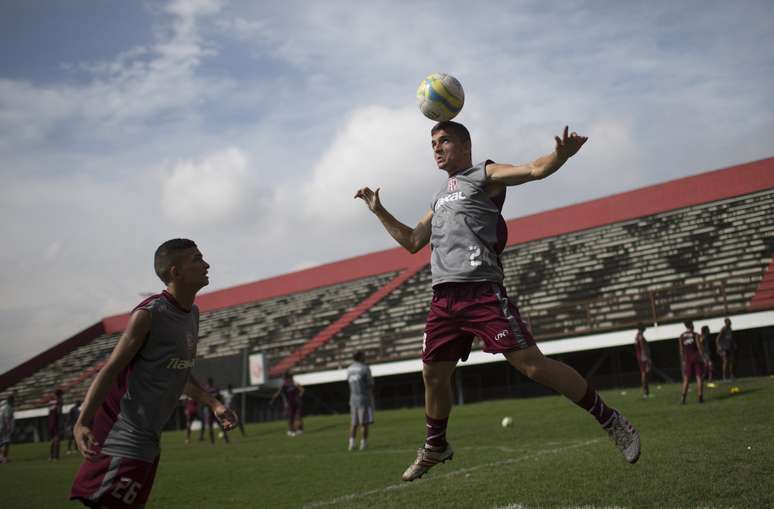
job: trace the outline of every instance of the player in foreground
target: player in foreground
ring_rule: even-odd
[[[647,328],[642,324],[638,324],[638,331],[635,338],[635,352],[637,361],[640,369],[642,390],[643,390],[643,398],[647,399],[649,396],[649,375],[652,365],[650,350],[649,346],[644,336],[644,332]]]
[[[678,340],[683,376],[681,395],[681,404],[685,404],[687,392],[690,384],[690,378],[695,377],[697,385],[697,395],[699,403],[703,403],[703,379],[705,368],[703,360],[704,352],[702,348],[700,335],[695,332],[693,322],[689,320],[683,323],[687,330],[680,335]]]
[[[499,256],[506,244],[507,230],[501,211],[507,188],[550,176],[581,148],[587,139],[565,129],[562,138],[556,137],[555,151],[528,164],[515,165],[497,164],[489,160],[472,165],[470,133],[462,124],[445,120],[431,129],[431,142],[437,167],[448,174],[448,179],[433,200],[431,208],[413,229],[397,221],[381,204],[379,192],[366,187],[358,190],[355,197],[363,200],[393,238],[408,251],[414,254],[430,242],[433,295],[425,330],[422,353],[427,437],[415,460],[402,475],[404,482],[417,479],[433,466],[452,458],[454,450],[446,440],[446,430],[452,404],[451,377],[459,359],[467,360],[474,335],[481,338],[486,352],[503,354],[511,365],[530,378],[561,393],[592,414],[608,433],[630,463],[636,462],[640,454],[640,436],[623,415],[606,405],[594,389],[572,368],[558,361],[544,357],[502,285],[504,276]]]
[[[92,383],[86,395],[79,418],[74,428],[75,441],[85,459],[76,475],[69,497],[91,507],[143,507],[149,495],[159,462],[161,430],[177,407],[180,396],[184,393],[210,407],[227,429],[236,425],[236,415],[210,395],[190,373],[196,354],[199,324],[199,312],[194,300],[196,293],[209,283],[207,272],[209,267],[194,242],[186,239],[174,239],[163,243],[156,251],[154,263],[156,273],[166,286],[164,291],[145,300],[133,310],[126,328],[107,361]]]
[[[347,379],[350,391],[350,398],[349,402],[351,413],[351,422],[348,440],[348,450],[355,450],[358,428],[362,426],[362,434],[360,444],[360,450],[366,449],[370,425],[374,423],[374,414],[373,379],[370,368],[365,362],[365,355],[361,350],[353,355],[353,362],[347,369]]]

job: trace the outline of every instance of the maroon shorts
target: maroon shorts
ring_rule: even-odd
[[[649,360],[638,360],[639,367],[641,374],[648,373],[651,371],[651,361]]]
[[[683,363],[683,375],[689,378],[694,377],[703,377],[704,373],[704,364],[701,358],[697,354],[696,356],[686,357]]]
[[[85,460],[77,473],[70,494],[70,500],[79,500],[89,507],[126,508],[138,507],[145,504],[151,491],[159,460],[158,455],[153,463],[138,460],[98,454],[94,461]]]
[[[423,362],[468,360],[474,337],[478,337],[483,343],[483,351],[490,353],[504,353],[528,348],[536,344],[527,326],[521,318],[517,307],[508,298],[504,288],[496,283],[446,283],[434,287],[432,301],[425,328],[422,355]]]

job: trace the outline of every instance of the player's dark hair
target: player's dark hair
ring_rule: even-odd
[[[471,137],[467,128],[463,125],[459,123],[451,121],[443,121],[436,124],[431,130],[431,136],[442,130],[452,134],[460,139],[464,142],[471,142]]]
[[[694,326],[692,320],[687,320],[683,322],[685,327],[692,330]]]
[[[288,380],[292,379],[293,377],[292,373],[290,371],[286,371],[283,375],[283,379]]]
[[[704,326],[702,326],[701,331],[702,334],[708,335],[710,334],[710,330],[708,326],[706,325]]]
[[[56,397],[60,397],[63,396],[63,391],[60,389],[56,389],[55,391],[55,395]]]
[[[358,351],[353,354],[353,360],[359,362],[365,362],[365,353],[362,351]]]
[[[637,324],[637,330],[641,332],[642,332],[646,330],[645,324],[641,322]]]
[[[188,239],[177,238],[166,241],[159,246],[156,251],[154,257],[154,268],[157,275],[163,283],[167,284],[171,279],[170,269],[177,260],[177,258],[181,252],[188,249],[197,247],[195,243]]]

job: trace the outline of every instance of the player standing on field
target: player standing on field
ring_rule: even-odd
[[[355,449],[358,427],[363,429],[360,445],[361,450],[366,449],[370,423],[374,423],[374,415],[373,378],[369,367],[365,362],[365,355],[361,350],[352,355],[354,361],[347,369],[347,379],[350,391],[351,425],[349,431],[348,449],[351,451]]]
[[[734,340],[731,325],[731,320],[728,318],[724,318],[724,325],[719,332],[716,338],[716,347],[721,357],[722,365],[722,377],[724,381],[729,380],[735,380],[734,369],[734,358],[737,347],[736,341]]]
[[[290,372],[286,372],[283,376],[283,383],[271,399],[270,404],[273,404],[277,397],[282,396],[285,410],[288,421],[288,427],[287,436],[295,436],[303,434],[303,413],[302,398],[304,390],[302,385],[294,381],[293,376]]]
[[[638,324],[638,331],[635,338],[635,352],[641,375],[641,382],[643,393],[643,398],[647,399],[649,396],[649,375],[652,365],[650,350],[649,346],[644,336],[644,332],[647,328],[642,324]]]
[[[687,330],[680,335],[678,340],[683,376],[683,380],[681,394],[681,404],[685,404],[691,377],[695,377],[697,385],[697,394],[699,403],[703,403],[703,387],[704,365],[703,358],[704,354],[702,348],[700,335],[695,332],[693,322],[689,320],[683,323]]]
[[[167,287],[164,291],[145,300],[133,310],[126,328],[107,361],[90,386],[74,429],[76,443],[85,459],[76,475],[70,494],[70,499],[79,500],[89,507],[143,507],[149,496],[159,460],[159,443],[162,429],[177,407],[181,394],[185,393],[210,407],[227,428],[234,427],[237,416],[205,391],[190,373],[196,354],[199,324],[199,311],[194,302],[196,293],[209,283],[208,267],[195,243],[186,239],[174,239],[163,243],[156,251],[154,259],[155,272]]]
[[[0,405],[0,464],[4,464],[9,461],[8,457],[11,440],[15,425],[14,406],[15,397],[12,393]]]
[[[437,167],[448,174],[448,179],[433,200],[430,209],[413,229],[399,222],[381,205],[379,189],[361,188],[356,194],[380,220],[387,231],[401,246],[414,254],[430,242],[433,295],[425,330],[422,353],[427,437],[415,460],[402,475],[403,480],[410,481],[420,477],[434,465],[452,458],[453,451],[445,436],[452,403],[451,378],[458,360],[467,360],[474,335],[482,340],[486,352],[503,354],[511,365],[530,378],[561,393],[592,414],[609,434],[630,464],[638,460],[640,452],[640,436],[623,415],[606,405],[595,390],[571,367],[542,355],[517,309],[507,296],[503,285],[504,274],[499,256],[506,244],[507,230],[505,221],[500,214],[508,186],[519,185],[551,175],[582,147],[588,138],[564,130],[563,138],[556,137],[555,151],[528,164],[517,165],[497,164],[489,160],[472,165],[470,133],[462,124],[445,120],[431,129],[431,141]]]
[[[63,407],[63,393],[61,389],[56,389],[54,397],[49,404],[48,423],[48,429],[51,441],[50,448],[49,461],[56,461],[60,459],[61,439],[64,432]]]

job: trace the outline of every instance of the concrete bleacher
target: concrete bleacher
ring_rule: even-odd
[[[197,354],[201,359],[238,354],[244,349],[264,352],[269,363],[275,362],[303,344],[349,309],[382,286],[394,276],[395,271],[339,284],[227,308],[202,313]],[[121,334],[104,334],[89,343],[76,349],[16,384],[4,390],[2,394],[15,392],[18,410],[39,407],[56,388],[64,386],[66,390],[65,403],[71,403],[84,397],[93,376],[83,377],[83,373],[93,368],[110,354]]]
[[[774,223],[774,158],[703,174],[508,221],[511,240],[502,257],[506,275],[505,284],[539,341],[628,328],[639,321],[669,323],[688,317],[714,317],[756,309],[771,309],[774,302]],[[247,351],[265,353],[270,371],[289,365],[298,373],[337,369],[349,364],[353,352],[363,349],[371,362],[385,363],[418,358],[431,295],[431,281],[426,250],[413,256],[398,248],[365,255],[201,295],[197,300],[202,310],[198,356],[215,360]],[[38,408],[57,386],[66,386],[66,404],[82,397],[100,364],[108,356],[129,316],[117,315],[105,319],[0,376],[0,397],[16,391],[18,409]]]
[[[505,285],[538,340],[632,326],[640,321],[665,323],[688,317],[720,316],[746,309],[774,253],[774,189],[758,193],[686,208],[512,246],[503,253],[502,260],[506,275]],[[299,366],[299,371],[335,369],[347,364],[355,351],[363,350],[369,358],[379,362],[416,358],[420,351],[424,324],[431,296],[430,273],[428,267],[356,320]]]

